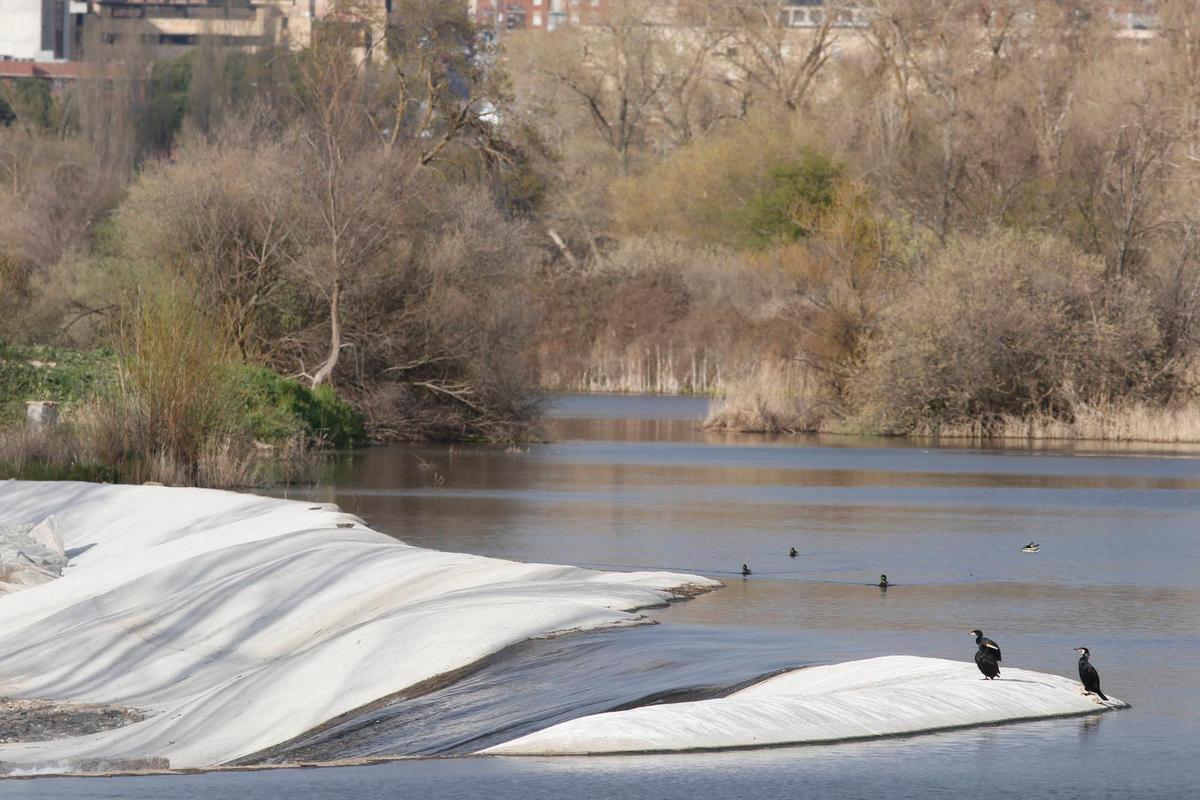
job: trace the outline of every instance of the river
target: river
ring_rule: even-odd
[[[80,778],[0,782],[0,797],[125,798],[388,798],[400,796],[529,800],[542,797],[669,798],[721,797],[918,798],[944,797],[1103,798],[1195,796],[1200,775],[1200,454],[1197,450],[1079,445],[1033,449],[943,446],[888,440],[717,435],[696,430],[705,401],[686,398],[570,396],[555,400],[548,443],[519,449],[473,446],[382,447],[361,451],[337,464],[322,485],[287,495],[332,501],[409,544],[497,557],[621,570],[665,569],[706,574],[728,583],[718,592],[648,612],[661,624],[568,636],[525,644],[451,685],[290,744],[280,759],[414,754],[428,756],[378,766],[106,779]],[[1106,690],[1134,705],[1128,712],[859,743],[719,753],[590,758],[488,758],[456,756],[574,716],[658,699],[714,695],[783,668],[898,653],[970,660],[976,626],[1001,643],[1006,665],[1075,676],[1075,646],[1089,646]],[[874,586],[881,572],[894,584],[884,593]],[[1038,554],[1020,552],[1031,539],[1042,544]],[[744,562],[754,571],[746,580],[737,573]]]

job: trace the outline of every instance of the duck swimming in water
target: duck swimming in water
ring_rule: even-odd
[[[789,553],[789,557],[794,558],[798,556],[798,551],[793,547],[790,548]]]
[[[877,584],[879,588],[887,590],[889,583],[886,574],[881,574],[878,584]]]
[[[1081,681],[1085,689],[1085,695],[1094,693],[1104,700],[1109,700],[1100,689],[1098,671],[1089,663],[1090,651],[1085,647],[1079,647],[1074,650],[1081,654],[1078,664],[1078,670]]]
[[[1040,545],[1036,543],[1032,542],[1022,548],[1022,552],[1031,553],[1036,553],[1039,551]]]
[[[747,565],[747,564],[743,563],[741,571],[742,576],[745,577],[750,575],[753,573]]]
[[[999,646],[992,640],[984,636],[981,630],[975,629],[970,632],[975,635],[978,648],[975,658],[975,662],[986,680],[992,680],[1000,675],[999,663],[1002,659]]]

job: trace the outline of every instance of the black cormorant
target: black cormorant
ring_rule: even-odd
[[[798,551],[793,547],[790,548],[789,555],[792,559],[798,556]]]
[[[889,585],[886,574],[882,574],[877,585],[882,589],[887,589]]]
[[[1074,650],[1081,654],[1078,664],[1078,670],[1081,681],[1085,689],[1085,694],[1094,693],[1107,702],[1108,698],[1101,692],[1098,672],[1089,662],[1090,652],[1087,647],[1079,647]]]
[[[749,576],[752,572],[748,566],[744,563],[742,566],[741,573],[743,577]]]
[[[989,680],[998,677],[1000,673],[999,664],[1001,660],[1001,652],[999,646],[992,640],[983,636],[982,630],[976,629],[970,632],[975,635],[978,648],[975,658],[975,662],[983,675]]]

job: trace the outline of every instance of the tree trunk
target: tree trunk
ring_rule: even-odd
[[[339,304],[341,288],[341,280],[336,280],[334,285],[330,300],[330,322],[331,326],[330,339],[330,349],[327,358],[320,366],[312,378],[312,387],[316,387],[329,381],[338,362],[342,344],[339,313]]]

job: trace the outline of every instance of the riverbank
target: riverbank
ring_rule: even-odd
[[[1177,407],[1156,406],[1133,402],[1093,405],[1079,404],[1069,419],[1043,413],[1023,415],[994,415],[981,419],[943,422],[917,421],[906,427],[885,426],[867,417],[845,416],[832,411],[802,378],[763,371],[750,379],[732,384],[723,396],[714,399],[701,425],[707,430],[741,433],[781,434],[813,433],[852,436],[896,436],[922,440],[964,440],[982,442],[1022,441],[1026,442],[1081,441],[1171,444],[1200,444],[1200,406],[1189,404]]]
[[[106,349],[83,351],[43,346],[18,346],[0,341],[0,477],[133,483],[149,482],[229,488],[301,480],[312,471],[315,453],[327,448],[346,448],[367,443],[361,415],[326,385],[312,389],[263,367],[189,351],[187,347],[150,352],[150,346],[125,360]]]

